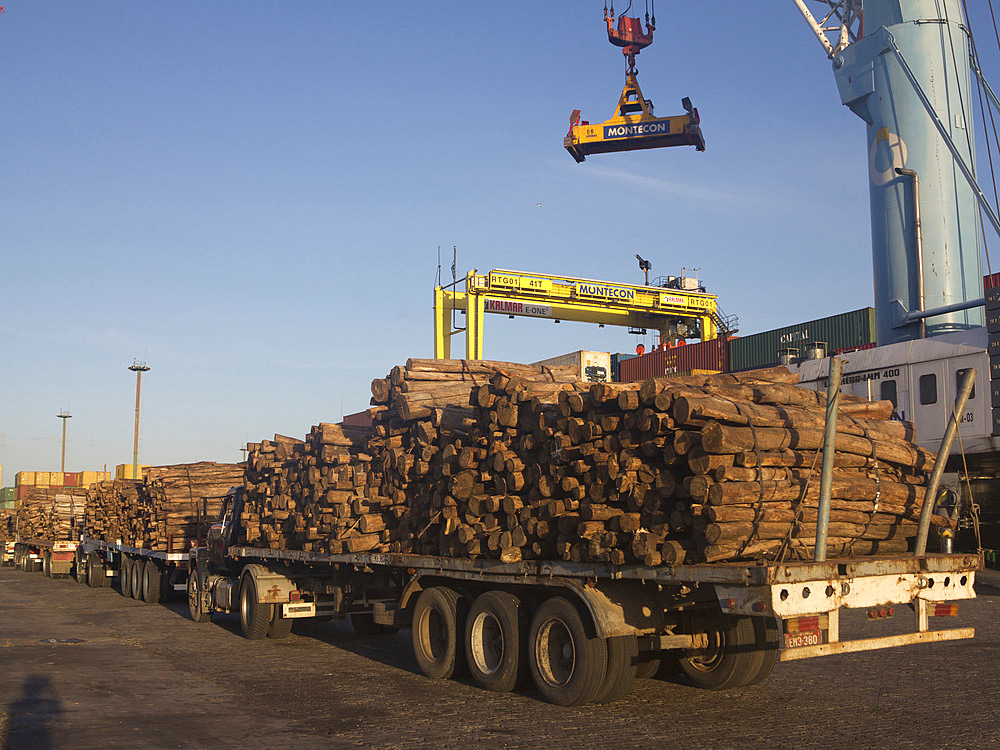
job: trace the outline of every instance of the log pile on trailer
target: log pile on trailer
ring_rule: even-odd
[[[22,539],[37,539],[53,541],[67,541],[77,539],[83,527],[87,490],[83,488],[71,487],[26,487],[18,503],[16,514],[18,536]]]
[[[243,466],[238,464],[221,464],[213,462],[194,463],[148,467],[142,481],[118,479],[99,483],[91,489],[87,518],[87,535],[108,542],[119,541],[126,546],[164,552],[185,552],[193,542],[203,537],[206,526],[217,518],[221,508],[221,498],[229,489],[243,482]]]
[[[584,383],[575,379],[573,369],[481,361],[411,360],[372,383],[371,429],[320,423],[304,441],[282,437],[249,446],[243,542],[248,545],[330,552],[386,551],[503,560],[542,559],[646,565],[812,556],[815,540],[826,395],[798,387],[785,367],[737,374],[657,379],[634,384]],[[913,443],[912,426],[890,420],[891,404],[842,397],[838,420],[829,555],[848,556],[905,551],[915,532],[923,495],[923,478],[934,458]]]
[[[15,521],[15,514],[14,509],[0,509],[0,544],[14,540],[16,528]]]
[[[90,538],[113,543],[119,541],[129,546],[134,546],[135,539],[125,531],[129,526],[126,519],[135,517],[138,511],[138,499],[141,480],[114,479],[97,482],[88,491],[85,525],[85,533]]]

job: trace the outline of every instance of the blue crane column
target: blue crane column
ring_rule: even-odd
[[[900,326],[901,314],[977,299],[983,295],[979,213],[974,193],[938,128],[945,129],[965,164],[974,172],[974,140],[969,47],[960,0],[864,0],[865,36],[834,56],[834,71],[842,102],[866,122],[874,272],[877,343],[881,345],[918,338],[922,333],[919,321]],[[927,336],[985,325],[982,307],[927,318]],[[916,232],[914,194],[919,189],[920,233]],[[918,293],[922,271],[923,307]]]

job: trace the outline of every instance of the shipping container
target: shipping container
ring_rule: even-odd
[[[611,378],[612,382],[622,382],[621,377],[621,363],[627,360],[634,358],[639,355],[626,353],[615,353],[611,355]]]
[[[79,487],[81,472],[65,472],[63,475],[63,486],[70,487]]]
[[[372,420],[367,411],[368,410],[344,416],[342,422],[343,426],[360,427],[366,428],[372,426]]]
[[[729,370],[734,371],[754,369],[779,364],[784,353],[790,353],[794,360],[807,359],[812,348],[821,343],[826,354],[844,349],[864,346],[875,342],[875,323],[874,308],[868,307],[862,309],[794,325],[732,339],[729,344]]]
[[[609,382],[611,378],[611,356],[609,352],[600,352],[581,350],[531,363],[537,365],[564,366],[573,366],[579,369],[579,379],[588,382]]]
[[[83,471],[79,473],[78,487],[89,487],[98,482],[111,479],[111,473],[107,471]],[[131,464],[129,464],[129,471],[131,471]]]
[[[59,487],[64,486],[64,472],[49,472],[49,481],[48,486],[53,487]]]
[[[15,486],[35,486],[35,471],[20,471],[15,476]]]
[[[728,357],[729,339],[720,338],[707,341],[656,350],[629,360],[621,365],[621,382],[634,382],[666,374],[698,370],[718,372],[728,370]]]
[[[115,477],[118,479],[143,479],[145,472],[151,466],[147,465],[138,465],[138,477],[133,477],[133,465],[129,463],[116,465]]]
[[[1000,287],[1000,273],[995,273],[988,275],[984,276],[984,291],[994,288]]]
[[[0,490],[0,499],[5,503],[14,503],[16,499],[16,487],[5,487]]]

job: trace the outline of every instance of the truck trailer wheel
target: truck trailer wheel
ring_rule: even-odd
[[[635,635],[606,638],[608,653],[608,661],[602,686],[594,700],[595,703],[610,703],[622,699],[628,692],[634,684],[637,673],[637,668],[635,663],[638,652],[638,643]]]
[[[244,575],[240,589],[240,600],[239,604],[241,629],[248,640],[256,640],[265,638],[270,627],[274,606],[258,603],[253,578],[249,575]]]
[[[364,636],[387,635],[394,634],[399,631],[397,627],[375,623],[372,612],[357,612],[349,614],[349,617],[352,628],[357,635]]]
[[[161,601],[161,583],[162,575],[160,570],[156,564],[151,560],[147,560],[142,567],[141,590],[142,596],[142,600],[148,603],[157,603]]]
[[[636,661],[636,679],[650,679],[656,676],[660,670],[662,662],[660,658],[647,658]]]
[[[131,567],[132,563],[131,559],[122,554],[119,567],[119,591],[122,596],[128,598],[131,584]]]
[[[411,632],[415,658],[425,675],[433,679],[444,679],[461,676],[465,670],[464,650],[461,645],[461,633],[464,633],[466,608],[462,599],[456,591],[445,587],[432,587],[421,593],[414,607]]]
[[[207,623],[211,618],[211,612],[205,609],[201,589],[200,571],[195,567],[189,571],[187,582],[187,595],[190,615],[194,623]]]
[[[130,572],[129,593],[130,597],[136,600],[142,600],[142,578],[144,567],[144,562],[142,558],[137,558],[130,564]]]
[[[105,567],[98,557],[96,553],[92,552],[87,555],[86,576],[86,581],[88,586],[92,588],[97,588],[104,587],[106,583]]]
[[[52,578],[51,561],[51,552],[47,550],[43,552],[42,561],[42,572],[43,576],[48,578]]]
[[[761,666],[762,654],[755,648],[756,635],[752,617],[719,616],[707,628],[709,648],[686,652],[679,662],[682,670],[697,686],[712,690],[723,690],[741,686],[756,676]]]
[[[531,678],[527,662],[527,646],[530,624],[530,618],[520,600],[510,593],[499,591],[489,591],[480,595],[473,603],[467,616],[464,637],[464,647],[470,674],[481,687],[490,690],[503,692],[510,691],[525,684]]]
[[[85,584],[87,581],[87,566],[86,564],[87,556],[78,549],[75,555],[74,562],[74,577],[78,584]]]
[[[603,639],[588,637],[580,613],[571,602],[562,597],[553,597],[544,602],[537,610],[532,621],[529,638],[529,664],[536,687],[549,702],[565,706],[578,706],[592,701],[603,686],[609,649]]]
[[[768,676],[778,661],[779,655],[779,636],[780,632],[778,624],[774,618],[768,617],[752,617],[755,633],[755,646],[759,659],[759,664],[754,674],[750,675],[743,684],[747,686],[760,683]]]
[[[285,638],[290,634],[292,627],[293,619],[283,617],[281,611],[281,605],[272,605],[273,612],[267,632],[267,637],[274,639],[281,639]]]

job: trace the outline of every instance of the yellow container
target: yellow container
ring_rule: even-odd
[[[34,471],[35,477],[35,486],[42,487],[46,487],[50,486],[50,476],[51,472]]]
[[[59,487],[64,486],[64,476],[63,472],[49,472],[49,486],[54,487]]]
[[[98,482],[107,480],[111,478],[111,473],[104,471],[82,471],[79,475],[79,486],[84,487],[90,487]]]
[[[142,479],[144,476],[145,470],[149,468],[149,465],[138,465],[138,477],[133,477],[133,466],[130,462],[129,464],[121,464],[116,466],[116,471],[115,476],[119,479]]]
[[[36,472],[32,471],[20,471],[15,476],[15,482],[16,486],[35,486],[35,476]]]

